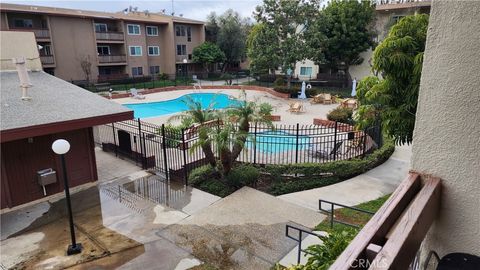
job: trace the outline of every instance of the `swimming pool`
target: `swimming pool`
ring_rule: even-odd
[[[268,131],[260,133],[257,133],[254,140],[254,134],[249,134],[252,136],[247,139],[246,145],[249,149],[253,149],[256,145],[256,151],[264,152],[269,153],[275,153],[292,150],[296,150],[296,146],[297,138],[295,134],[291,134],[283,131],[272,131]],[[301,134],[298,138],[298,149],[301,150],[305,149],[308,145],[310,141],[309,137]]]
[[[192,94],[187,94],[175,99],[165,101],[128,104],[122,104],[125,106],[133,110],[135,118],[145,118],[166,115],[187,111],[188,109],[186,102],[189,97],[202,104],[202,108],[206,109],[210,106],[214,109],[224,109],[238,104],[239,101],[226,94],[218,93],[190,93]]]

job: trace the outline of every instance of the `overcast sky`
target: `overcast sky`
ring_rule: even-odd
[[[139,11],[148,10],[151,12],[157,12],[165,8],[168,14],[172,12],[172,0],[134,1],[117,1],[113,0],[93,1],[78,1],[63,0],[58,1],[28,0],[2,0],[2,2],[7,3],[26,4],[33,5],[57,7],[112,12],[120,11],[130,6],[137,7]],[[238,12],[245,17],[250,17],[256,5],[262,3],[262,0],[210,0],[206,1],[202,0],[174,0],[174,9],[176,15],[182,14],[187,18],[200,20],[204,20],[210,12],[214,11],[218,14],[223,13],[227,9],[231,8]]]

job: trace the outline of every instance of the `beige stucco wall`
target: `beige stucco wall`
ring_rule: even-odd
[[[97,60],[97,51],[93,24],[92,20],[74,17],[50,16],[49,18],[51,39],[56,62],[55,75],[56,76],[65,80],[85,80],[85,75],[79,62],[87,56],[92,64],[90,79],[96,79],[98,75]]]
[[[480,255],[480,79],[480,19],[480,1],[434,1],[429,26],[420,90],[413,145],[412,169],[440,177],[443,181],[442,203],[440,213],[426,238],[422,252],[424,257],[429,250],[437,250],[440,256],[453,252],[466,252]]]
[[[319,71],[319,66],[314,63],[313,61],[306,59],[305,60],[297,62],[295,66],[295,68],[293,76],[299,78],[299,80],[306,81],[314,79],[316,79],[318,71]],[[311,67],[312,69],[312,71],[311,76],[303,76],[300,74],[301,68],[302,67]]]
[[[24,32],[4,31],[0,31],[0,57],[3,61],[0,61],[1,65],[0,70],[16,70],[16,66],[13,62],[7,59],[22,57],[26,57],[26,66],[28,70],[42,70],[42,66],[39,58],[39,54],[35,37],[33,32]]]
[[[373,52],[371,48],[370,48],[360,54],[360,57],[363,58],[363,62],[359,65],[353,65],[349,66],[349,72],[352,79],[352,80],[356,78],[357,80],[358,81],[362,79],[367,76],[373,75],[372,70],[371,64],[372,62]]]

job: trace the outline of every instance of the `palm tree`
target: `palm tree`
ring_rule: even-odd
[[[221,167],[222,175],[226,175],[231,171],[234,162],[243,150],[249,134],[250,128],[250,123],[264,123],[271,126],[271,120],[267,117],[271,115],[272,108],[271,105],[266,103],[258,104],[254,102],[247,101],[245,91],[244,91],[236,104],[224,110],[217,111],[212,109],[213,103],[206,109],[202,109],[201,103],[189,98],[186,103],[189,110],[180,115],[172,117],[186,121],[191,121],[199,126],[198,130],[199,138],[191,148],[201,147],[210,165],[216,167],[218,163],[213,153],[212,145],[215,145]],[[213,126],[207,123],[217,120]]]
[[[210,127],[206,123],[210,122],[215,120],[217,115],[216,111],[212,109],[214,104],[210,104],[208,108],[204,109],[200,101],[196,101],[191,97],[186,95],[186,100],[185,104],[188,106],[188,110],[178,115],[175,115],[170,118],[169,121],[176,120],[180,120],[184,123],[193,123],[198,124],[198,139],[192,146],[192,151],[197,148],[200,147],[204,153],[206,158],[208,162],[212,167],[216,167],[216,159],[212,149],[212,140],[210,136]]]

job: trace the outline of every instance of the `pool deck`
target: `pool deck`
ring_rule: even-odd
[[[302,100],[294,99],[287,99],[276,97],[263,91],[246,90],[247,100],[259,102],[266,102],[272,105],[274,109],[272,114],[281,116],[281,121],[274,122],[278,124],[295,124],[312,125],[314,118],[320,118],[325,119],[328,112],[338,106],[338,104],[327,105],[319,104],[311,104],[309,99],[303,100],[305,112],[299,113],[292,113],[288,112],[289,107],[289,103]],[[145,95],[146,98],[142,100],[135,99],[130,97],[115,99],[112,101],[122,104],[128,104],[163,101],[174,99],[186,94],[195,93],[222,93],[230,95],[234,97],[238,97],[242,94],[240,90],[222,89],[220,85],[218,89],[179,90],[155,93]],[[144,118],[142,120],[158,125],[166,123],[173,114]]]

